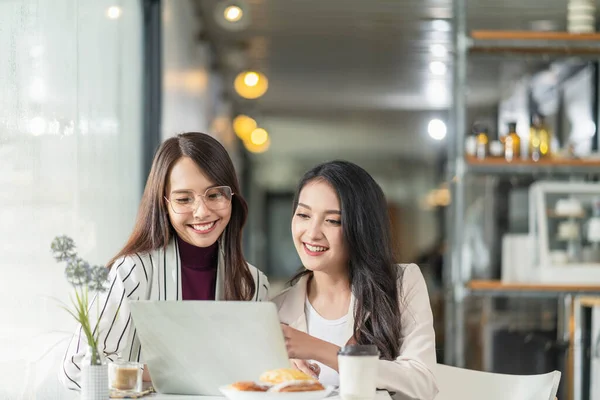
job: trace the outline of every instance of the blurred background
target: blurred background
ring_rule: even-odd
[[[250,211],[243,244],[247,260],[269,275],[274,295],[301,266],[290,236],[292,197],[299,178],[309,168],[326,160],[345,159],[361,165],[373,175],[387,196],[398,263],[418,262],[427,280],[435,319],[439,362],[487,371],[528,374],[563,370],[561,398],[600,398],[589,379],[600,370],[590,349],[600,331],[598,311],[575,327],[580,296],[600,294],[600,233],[593,229],[599,202],[598,112],[600,35],[596,34],[596,2],[515,0],[368,0],[0,0],[0,383],[0,398],[60,398],[64,395],[56,380],[57,367],[74,328],[73,319],[56,305],[68,297],[69,286],[50,254],[50,240],[62,233],[74,238],[82,256],[94,264],[105,264],[122,246],[130,233],[154,151],[163,140],[180,132],[199,131],[211,134],[223,143],[234,161]]]

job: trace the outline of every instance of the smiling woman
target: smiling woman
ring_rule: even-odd
[[[199,247],[208,247],[216,242],[225,229],[231,218],[232,212],[231,202],[232,198],[232,192],[230,186],[217,186],[213,180],[207,177],[192,158],[183,155],[172,167],[167,187],[165,199],[169,204],[168,210],[170,222],[180,239]]]
[[[201,133],[186,133],[166,140],[156,153],[140,206],[133,232],[124,247],[108,264],[111,269],[109,291],[95,300],[102,312],[94,332],[99,331],[99,348],[109,360],[119,358],[137,362],[143,361],[143,353],[129,309],[129,300],[241,300],[262,301],[268,298],[269,282],[263,274],[244,260],[241,248],[242,229],[247,218],[247,205],[239,193],[239,186],[233,164],[226,150],[215,138]],[[79,388],[81,360],[85,357],[87,346],[85,335],[78,329],[69,347],[63,363],[62,380],[71,389]]]
[[[378,366],[377,387],[398,394],[398,398],[432,400],[438,392],[433,372],[436,362],[433,319],[424,279],[417,265],[395,264],[392,253],[391,232],[386,200],[380,187],[365,170],[350,162],[334,161],[316,166],[305,174],[298,187],[294,202],[294,214],[291,226],[295,246],[305,268],[292,282],[292,286],[274,299],[278,308],[289,356],[297,368],[318,378],[325,385],[339,385],[337,354],[340,348],[347,344],[363,344],[376,345],[381,355]]]

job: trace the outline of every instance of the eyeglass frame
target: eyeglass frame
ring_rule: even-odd
[[[229,199],[229,204],[231,204],[232,199],[235,194],[231,188],[232,187],[225,185],[220,186],[216,186],[207,188],[204,194],[199,194],[192,190],[188,191],[193,193],[195,197],[195,201],[191,210],[186,212],[181,213],[176,211],[170,199],[165,196],[163,196],[166,201],[171,205],[171,210],[175,213],[179,215],[197,211],[199,206],[198,197],[200,197],[206,208],[212,211],[219,211],[227,207],[220,209],[214,210],[207,205],[206,200],[206,193],[211,190],[222,188],[228,188],[231,193],[231,197]]]

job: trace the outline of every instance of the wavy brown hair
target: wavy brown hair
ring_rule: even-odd
[[[292,211],[296,212],[301,191],[309,182],[320,181],[327,182],[335,190],[341,206],[341,219],[343,238],[349,253],[348,274],[352,292],[355,297],[354,321],[354,337],[358,344],[373,344],[377,346],[383,359],[394,360],[399,355],[399,348],[401,327],[400,322],[399,294],[402,278],[402,270],[395,265],[393,251],[390,219],[387,210],[387,202],[382,190],[369,173],[357,165],[346,161],[331,161],[316,166],[304,174],[296,190]],[[305,269],[292,279],[292,285],[305,275],[312,276],[312,272]]]
[[[242,229],[246,221],[248,212],[247,204],[242,196],[234,166],[225,148],[215,138],[203,133],[189,132],[167,139],[156,152],[141,201],[133,231],[124,247],[108,264],[110,268],[118,258],[139,253],[147,253],[167,246],[176,233],[171,224],[165,199],[168,181],[172,167],[181,157],[190,157],[206,175],[217,185],[230,186],[233,193],[231,218],[222,235],[224,242],[224,281],[225,300],[250,300],[257,289],[242,252]]]

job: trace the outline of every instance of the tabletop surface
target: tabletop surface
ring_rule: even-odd
[[[155,393],[148,396],[143,397],[143,399],[164,400],[223,400],[226,398],[223,396],[197,396],[175,395],[169,395],[163,394]],[[375,400],[391,400],[391,397],[387,391],[381,390],[383,391],[377,391],[376,395]],[[340,400],[339,394],[327,397],[327,400]]]

